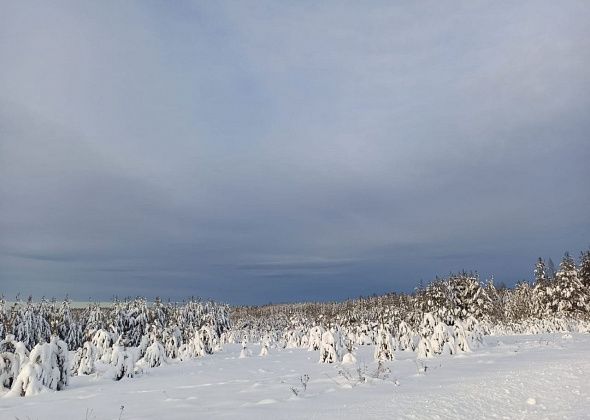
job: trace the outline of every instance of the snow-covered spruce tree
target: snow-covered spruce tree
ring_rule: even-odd
[[[377,336],[377,340],[375,346],[374,355],[374,359],[378,361],[387,361],[394,360],[394,353],[395,347],[393,338],[389,330],[385,325],[381,324],[378,331]]]
[[[504,284],[500,283],[499,287],[496,286],[493,276],[487,280],[484,287],[486,295],[488,296],[490,304],[486,315],[484,318],[493,324],[491,325],[497,325],[505,320],[505,297],[507,288]]]
[[[326,330],[322,335],[322,340],[320,348],[320,363],[333,363],[341,361],[341,352],[339,332],[334,326],[333,328]]]
[[[149,336],[147,333],[141,337],[139,345],[135,346],[132,346],[137,360],[141,359],[144,356],[147,349],[153,341],[155,341],[153,334],[149,334]]]
[[[373,332],[369,325],[368,326],[365,322],[363,324],[359,326],[359,331],[357,341],[359,345],[372,345],[374,340],[373,339]]]
[[[117,381],[125,377],[133,378],[135,374],[135,363],[134,356],[130,351],[128,347],[130,341],[125,337],[121,335],[113,347],[110,363],[113,367],[113,379]]]
[[[420,340],[417,347],[417,358],[421,359],[433,357],[435,353],[432,347],[431,338],[433,336],[436,323],[435,319],[431,313],[425,313],[422,322],[420,326]]]
[[[147,347],[146,351],[142,359],[144,364],[151,368],[159,366],[163,363],[167,362],[166,352],[164,346],[157,340]]]
[[[540,256],[535,264],[534,273],[535,280],[535,284],[541,284],[545,283],[549,280],[547,275],[547,271],[546,267],[545,262]]]
[[[96,347],[89,341],[88,341],[83,344],[83,347],[79,348],[76,353],[75,361],[72,365],[72,371],[74,375],[90,375],[95,373],[95,362],[97,358],[98,354]]]
[[[314,351],[319,350],[321,346],[323,330],[321,326],[317,325],[313,327],[312,327],[309,332],[309,345],[308,350],[310,351]]]
[[[271,343],[271,339],[270,334],[266,333],[262,339],[261,342],[261,349],[259,355],[259,356],[264,357],[268,356]]]
[[[580,253],[579,262],[578,277],[584,286],[590,287],[590,249]]]
[[[81,363],[82,355],[83,348],[79,348],[74,352],[73,356],[70,361],[70,375],[75,376],[79,373],[77,373],[80,363]]]
[[[301,331],[297,329],[292,329],[288,330],[284,333],[283,338],[286,343],[286,348],[299,348],[301,344]]]
[[[438,278],[436,280],[426,286],[417,296],[420,306],[421,311],[424,312],[431,313],[442,319],[450,319],[453,315],[453,308],[452,291],[449,280],[445,281]]]
[[[0,297],[0,340],[4,338],[6,336],[7,332],[8,316],[6,308],[6,303],[3,295],[1,296]]]
[[[8,334],[4,340],[0,341],[0,388],[10,389],[14,380],[18,375],[22,365],[26,364],[29,359],[29,353],[23,343],[14,341],[14,335]]]
[[[106,326],[104,315],[98,303],[91,303],[85,311],[82,318],[86,321],[85,329],[86,333],[91,337],[94,333],[94,332],[105,328]]]
[[[179,357],[179,350],[181,346],[182,342],[182,337],[181,332],[177,325],[173,325],[165,329],[163,333],[163,343],[165,347],[166,355],[169,359],[174,359]]]
[[[131,315],[133,318],[133,329],[129,333],[128,337],[130,341],[130,345],[135,346],[139,345],[143,336],[147,334],[148,330],[149,322],[149,317],[147,303],[145,299],[141,298],[142,299],[135,299],[131,307]]]
[[[59,379],[56,390],[62,390],[68,385],[69,381],[69,352],[68,347],[66,342],[62,340],[57,336],[52,336],[50,340],[50,345],[51,345],[57,359],[57,366],[59,370]]]
[[[214,329],[208,325],[203,325],[199,332],[203,345],[203,349],[205,354],[213,354],[213,350],[216,345],[217,340],[216,333]]]
[[[37,305],[33,304],[32,296],[30,296],[26,304],[24,305],[18,303],[13,307],[14,317],[12,329],[14,333],[16,340],[22,342],[29,351],[38,343],[47,342],[51,335],[51,329],[48,321],[49,317],[49,312],[47,307],[47,303],[44,299]]]
[[[111,359],[113,342],[113,338],[111,334],[107,331],[103,329],[99,329],[93,334],[91,342],[96,349],[97,353],[96,352],[97,358],[106,363],[110,363]]]
[[[574,259],[566,252],[560,264],[560,268],[556,275],[556,282],[559,293],[559,302],[557,310],[560,314],[569,315],[577,315],[588,312],[588,292],[582,283],[578,276],[578,271]]]
[[[21,367],[29,361],[29,357],[30,353],[23,343],[16,340],[15,336],[9,333],[0,343],[0,352],[10,352],[15,355],[19,365]]]
[[[23,396],[35,395],[46,389],[57,390],[62,390],[67,386],[68,380],[68,374],[67,345],[56,337],[53,336],[50,343],[41,343],[36,345],[31,352],[29,360],[22,368],[19,374],[13,383],[11,390],[8,395]]]
[[[247,335],[244,335],[241,343],[242,349],[240,353],[239,358],[246,358],[251,356],[251,352],[248,348],[248,340],[249,342]]]
[[[399,349],[405,351],[412,351],[415,349],[414,340],[414,334],[409,325],[404,321],[400,321],[397,332],[397,340],[399,344]]]
[[[421,333],[420,341],[419,342],[417,348],[417,358],[421,359],[434,357],[434,353],[429,338]]]
[[[137,352],[137,357],[139,358],[138,365],[151,368],[159,366],[163,363],[167,363],[168,359],[166,356],[166,351],[164,346],[162,343],[162,337],[163,331],[157,322],[149,327],[149,335],[145,335],[143,336],[139,347],[145,346],[144,350],[138,349]]]
[[[303,348],[308,348],[309,346],[309,338],[308,334],[304,333],[306,332],[302,330],[300,340],[300,347]]]
[[[113,308],[111,314],[113,321],[113,327],[118,335],[125,335],[129,341],[129,346],[138,346],[144,334],[146,334],[148,325],[148,312],[147,305],[144,299],[139,298],[125,301],[114,301]]]
[[[580,257],[580,261],[578,273],[578,277],[583,286],[585,291],[590,291],[590,250],[581,252]]]
[[[168,308],[164,305],[159,297],[156,297],[152,309],[151,309],[149,318],[151,323],[156,325],[161,329],[165,328],[168,324]]]
[[[181,360],[189,360],[187,359],[202,357],[206,355],[205,346],[202,340],[200,332],[198,330],[193,332],[192,337],[188,339],[188,341],[180,347],[179,352],[179,356]]]
[[[476,349],[482,346],[484,342],[483,339],[483,333],[480,326],[479,322],[472,315],[465,320],[465,328],[467,332],[467,335],[471,349]]]
[[[451,276],[448,281],[451,295],[453,300],[453,309],[455,318],[464,319],[470,316],[474,316],[478,319],[482,319],[488,312],[490,307],[490,299],[485,290],[481,285],[477,274],[463,272],[458,275]],[[453,318],[447,318],[446,321],[448,322]]]
[[[454,343],[457,351],[466,352],[470,352],[471,350],[467,333],[461,321],[456,320],[453,327]]]
[[[44,387],[41,381],[42,371],[42,366],[36,362],[27,362],[22,368],[14,381],[10,390],[6,395],[9,396],[31,396],[41,393]]]
[[[435,325],[433,333],[430,339],[432,349],[435,354],[455,354],[455,349],[454,336],[449,333],[447,325],[445,323],[438,321]]]
[[[0,355],[0,395],[10,389],[14,380],[18,375],[20,366],[19,365],[14,354],[9,352],[2,352]]]
[[[533,315],[539,318],[543,318],[552,312],[552,305],[551,288],[554,286],[547,274],[547,269],[544,260],[539,257],[535,265],[534,271],[535,281],[533,285],[531,300],[532,312]]]
[[[65,342],[70,349],[76,349],[82,346],[83,342],[83,332],[82,325],[73,318],[70,307],[70,301],[66,298],[62,303],[57,312],[57,317],[52,320],[52,330],[57,333],[60,338]]]
[[[512,322],[519,322],[525,319],[531,318],[534,314],[533,295],[532,289],[529,283],[524,281],[518,283],[512,291],[511,293],[507,294],[505,306],[506,318]]]

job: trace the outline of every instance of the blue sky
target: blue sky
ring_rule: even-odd
[[[537,256],[558,260],[566,249],[576,254],[590,245],[590,166],[590,5],[586,2],[237,2],[2,2],[0,6],[0,287],[9,298],[17,293],[99,299],[130,295],[180,297],[199,295],[239,304],[315,299],[336,299],[389,291],[410,291],[419,282],[465,268],[510,284],[530,276]]]

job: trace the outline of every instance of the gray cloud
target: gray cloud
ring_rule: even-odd
[[[2,4],[0,14],[0,180],[0,289],[8,294],[22,293],[107,298],[115,294],[180,297],[195,294],[241,303],[315,298],[332,299],[391,290],[411,290],[418,280],[460,269],[475,269],[509,283],[529,276],[534,258],[540,255],[557,259],[564,250],[576,251],[588,247],[590,195],[582,182],[589,177],[590,7],[583,3],[525,2],[508,4],[477,2],[404,4],[376,3],[227,3],[70,2]]]

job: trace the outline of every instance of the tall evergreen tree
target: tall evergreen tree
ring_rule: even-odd
[[[590,250],[586,250],[588,251],[581,252],[580,259],[580,264],[578,272],[578,276],[586,292],[590,292]]]
[[[543,259],[540,256],[535,264],[534,273],[535,280],[532,293],[532,300],[533,312],[537,317],[541,317],[545,314],[551,312],[551,306],[552,300],[550,295],[549,278],[547,274],[547,268]]]
[[[556,274],[557,290],[558,288],[560,301],[559,302],[558,311],[564,313],[587,311],[588,298],[587,293],[584,289],[582,283],[578,277],[578,271],[574,260],[567,251],[560,264],[560,269]]]
[[[534,273],[535,279],[535,284],[541,284],[547,281],[548,277],[547,275],[547,271],[544,260],[540,257],[539,257],[535,265]]]

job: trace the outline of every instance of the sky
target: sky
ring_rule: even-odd
[[[0,291],[10,300],[17,294],[86,300],[139,295],[177,299],[196,295],[235,304],[341,299],[384,292],[411,292],[418,283],[465,269],[510,285],[532,277],[533,262],[540,256],[558,261],[566,250],[576,255],[590,246],[590,7],[589,1],[454,2],[326,1],[5,1],[0,1]]]

